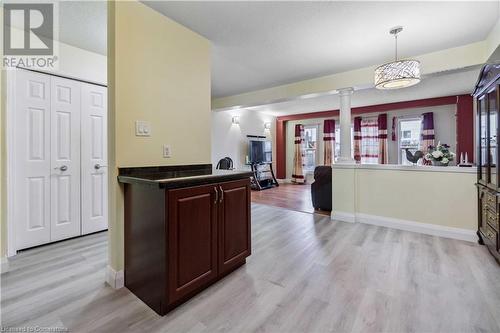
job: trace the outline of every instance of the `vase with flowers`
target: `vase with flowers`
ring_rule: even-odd
[[[454,160],[455,156],[455,153],[451,152],[449,145],[445,144],[438,143],[437,147],[432,145],[428,147],[428,152],[425,156],[425,159],[431,161],[434,166],[448,166],[450,162]]]

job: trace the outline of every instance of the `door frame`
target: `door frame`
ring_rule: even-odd
[[[7,258],[17,255],[17,245],[15,239],[16,233],[14,219],[14,204],[15,180],[16,173],[15,172],[15,131],[14,127],[15,95],[15,89],[16,75],[17,71],[22,70],[43,74],[95,85],[108,88],[105,84],[83,80],[73,77],[36,70],[26,69],[19,67],[13,70],[5,70],[6,75],[4,83],[6,87],[6,108],[5,112],[6,134],[6,172],[6,206],[7,212],[6,216],[7,238]],[[105,195],[109,199],[109,190]],[[109,140],[109,134],[106,140],[106,145]],[[109,169],[108,176],[109,178]],[[109,219],[109,211],[108,216]]]
[[[5,83],[6,83],[6,146],[7,153],[6,170],[6,184],[7,188],[6,192],[7,214],[7,257],[11,257],[17,254],[17,246],[15,242],[14,204],[15,174],[15,150],[14,120],[15,100],[14,96],[15,92],[16,74],[16,70],[7,70]]]

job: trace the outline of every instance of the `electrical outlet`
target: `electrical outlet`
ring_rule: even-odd
[[[138,136],[147,136],[147,137],[151,135],[151,125],[149,121],[136,121],[135,124],[135,135]]]
[[[164,144],[163,147],[163,157],[166,158],[170,158],[172,153],[171,148],[172,147],[168,144]]]

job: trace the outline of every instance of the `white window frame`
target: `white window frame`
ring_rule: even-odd
[[[398,164],[402,165],[402,157],[401,136],[401,122],[404,121],[418,121],[422,122],[422,116],[405,116],[401,117],[397,117],[397,131],[396,136],[398,155]],[[421,139],[420,137],[419,141],[419,143]]]

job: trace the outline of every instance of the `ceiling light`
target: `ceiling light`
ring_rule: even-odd
[[[389,33],[395,36],[395,61],[380,66],[375,69],[375,87],[378,89],[397,89],[412,86],[420,82],[420,62],[417,60],[398,60],[397,49],[397,34],[404,29],[400,26],[391,29]]]

